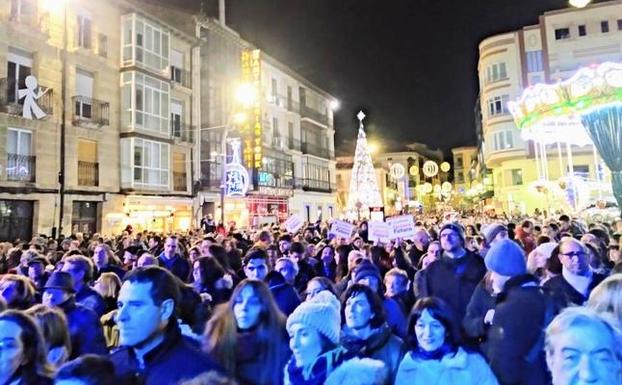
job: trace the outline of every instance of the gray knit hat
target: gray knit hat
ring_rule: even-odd
[[[328,291],[322,291],[309,300],[302,303],[294,310],[288,318],[286,324],[287,331],[291,334],[291,327],[295,324],[299,323],[315,329],[335,344],[339,343],[341,325],[340,310],[341,306],[338,299],[334,295]]]

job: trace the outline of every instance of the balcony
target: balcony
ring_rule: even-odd
[[[109,126],[109,113],[110,109],[109,104],[110,103],[83,96],[73,96],[72,100],[74,107],[72,121],[75,126]]]
[[[288,111],[297,113],[300,111],[300,107],[299,103],[290,99],[288,100],[287,101],[287,109]]]
[[[173,190],[176,191],[187,191],[187,176],[186,172],[173,172]]]
[[[0,81],[0,112],[8,113],[12,115],[23,116],[23,109],[24,99],[19,99],[18,94],[18,88],[14,79],[2,78]],[[38,90],[45,93],[37,99],[37,104],[43,112],[49,115],[53,115],[53,90],[42,85],[39,85]]]
[[[301,151],[302,147],[302,144],[300,140],[296,139],[290,137],[289,139],[288,137],[288,146],[290,150]]]
[[[302,154],[308,154],[316,156],[327,159],[334,159],[334,153],[335,152],[321,146],[315,145],[308,143],[302,143]]]
[[[297,182],[297,187],[302,189],[304,191],[331,193],[334,189],[330,181],[305,178],[299,180],[298,184]]]
[[[173,66],[170,66],[170,79],[173,84],[177,84],[183,87],[190,89],[192,88],[192,83],[191,72],[187,70]]]
[[[8,181],[29,182],[35,182],[36,174],[36,158],[35,156],[7,153],[7,163],[6,172]]]
[[[309,118],[319,123],[327,126],[328,124],[328,117],[327,115],[316,110],[308,107],[303,104],[304,105],[300,105],[300,114],[302,118]]]
[[[78,185],[83,186],[92,186],[94,187],[99,186],[99,163],[96,162],[78,161]]]
[[[185,142],[192,143],[194,139],[195,126],[190,125],[171,120],[171,134],[172,138],[176,140]]]

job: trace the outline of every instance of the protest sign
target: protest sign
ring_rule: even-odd
[[[302,217],[296,214],[295,214],[291,216],[284,222],[284,225],[288,233],[290,233],[294,234],[302,227],[303,223],[304,222]]]
[[[339,220],[335,220],[331,227],[330,233],[338,237],[346,239],[350,239],[352,235],[354,229],[354,225],[344,221]]]
[[[377,221],[369,221],[368,224],[368,239],[373,242],[377,241],[382,242],[388,242],[392,237],[392,230],[388,223]]]
[[[409,239],[414,238],[416,232],[415,227],[414,219],[412,215],[403,215],[401,216],[390,217],[386,219],[386,223],[389,225],[392,231],[392,239]]]

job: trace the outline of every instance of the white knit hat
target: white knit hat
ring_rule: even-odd
[[[286,327],[288,332],[291,333],[291,328],[294,324],[299,323],[313,328],[326,337],[336,345],[339,341],[341,325],[340,312],[340,304],[337,298],[333,294],[328,291],[322,291],[316,295],[311,299],[300,304],[287,319]]]

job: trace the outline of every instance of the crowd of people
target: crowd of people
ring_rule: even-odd
[[[337,237],[330,232],[330,223],[306,224],[294,234],[277,225],[251,230],[225,229],[205,220],[201,229],[167,235],[133,230],[130,225],[120,236],[74,234],[56,241],[44,236],[0,244],[0,384],[17,385],[61,384],[68,385],[150,384],[329,385],[519,385],[622,384],[622,263],[620,255],[621,222],[584,224],[564,214],[554,219],[482,220],[472,217],[418,217],[414,237],[383,242],[369,240],[368,222],[359,221],[351,238]]]

